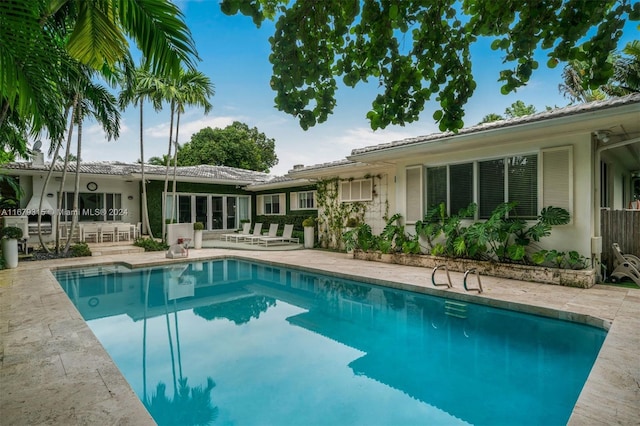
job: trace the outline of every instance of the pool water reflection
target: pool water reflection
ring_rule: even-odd
[[[240,260],[230,259],[132,270],[119,266],[97,267],[55,272],[58,280],[158,424],[319,424],[565,424],[605,337],[605,331],[591,327],[472,304],[369,285],[338,278]]]

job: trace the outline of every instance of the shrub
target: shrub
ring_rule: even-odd
[[[92,253],[87,243],[85,242],[78,242],[70,247],[70,249],[72,257],[87,257],[92,255]]]
[[[203,230],[204,228],[204,224],[201,222],[195,222],[193,225],[193,229],[197,231],[198,230]]]
[[[305,227],[311,227],[315,226],[315,219],[312,217],[308,217],[302,221],[302,226]]]
[[[147,238],[139,238],[134,241],[134,245],[145,249],[145,251],[163,251],[168,249],[168,245],[161,241],[156,241],[155,239]]]
[[[4,227],[0,232],[0,236],[3,238],[10,239],[21,239],[23,236],[23,232],[21,228],[9,226],[8,227]]]

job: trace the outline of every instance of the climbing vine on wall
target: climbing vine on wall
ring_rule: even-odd
[[[342,203],[339,198],[339,186],[341,179],[337,178],[331,178],[317,182],[317,201],[319,209],[318,222],[318,227],[319,243],[322,248],[340,249],[343,243],[342,238],[346,223],[349,218],[354,218],[359,223],[363,223],[366,210],[366,206],[363,202]]]

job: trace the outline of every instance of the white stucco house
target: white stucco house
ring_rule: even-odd
[[[627,209],[640,194],[640,93],[629,96],[560,108],[531,115],[463,128],[458,132],[438,133],[355,149],[348,158],[334,162],[298,168],[289,172],[290,177],[312,179],[340,179],[340,202],[360,201],[367,206],[366,221],[379,233],[384,225],[383,213],[401,213],[408,228],[424,216],[426,208],[444,201],[451,215],[474,201],[478,206],[477,219],[484,219],[501,202],[518,201],[517,213],[520,217],[533,219],[546,206],[562,207],[570,211],[571,224],[556,227],[541,245],[564,251],[576,250],[587,258],[598,259],[603,249],[600,225],[601,209]],[[640,240],[640,229],[627,229],[633,234]]]

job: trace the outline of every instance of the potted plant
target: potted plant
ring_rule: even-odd
[[[194,248],[197,249],[201,249],[202,247],[202,240],[204,225],[202,222],[196,222],[193,224],[194,236]]]
[[[302,225],[304,229],[304,248],[314,248],[315,221],[314,217],[309,217],[303,220]]]
[[[18,265],[18,240],[23,237],[23,232],[21,228],[9,226],[3,228],[0,232],[2,239],[2,250],[6,268],[16,268]]]

